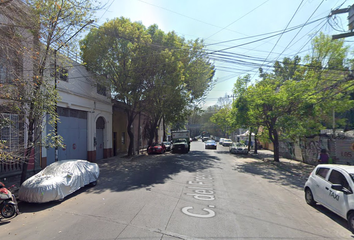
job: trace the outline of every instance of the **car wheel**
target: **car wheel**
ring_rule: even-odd
[[[316,203],[313,197],[312,190],[311,192],[310,188],[306,188],[305,191],[305,199],[307,203],[308,204],[312,206],[314,206]]]
[[[349,230],[353,233],[354,233],[354,212],[351,212],[348,217],[347,219],[348,223]]]
[[[91,186],[93,187],[97,185],[97,181],[93,181],[95,182],[91,182],[90,185]]]

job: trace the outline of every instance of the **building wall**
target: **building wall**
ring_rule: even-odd
[[[29,8],[22,1],[14,0],[6,3],[2,3],[0,13],[0,34],[1,38],[0,59],[1,78],[0,85],[0,113],[5,113],[13,119],[18,119],[13,123],[17,124],[20,123],[18,127],[9,126],[7,131],[12,133],[0,136],[0,140],[5,140],[11,143],[7,150],[13,152],[15,156],[22,158],[25,154],[27,143],[27,128],[28,124],[24,124],[24,116],[28,113],[24,112],[19,113],[11,107],[5,107],[10,103],[15,103],[7,99],[16,98],[21,95],[17,94],[19,90],[18,85],[13,84],[13,80],[18,79],[18,83],[24,86],[24,90],[31,89],[27,84],[32,82],[33,74],[34,37],[30,30],[26,29],[26,24],[30,25],[33,18],[30,14]],[[9,163],[1,163],[0,170],[0,175],[5,172],[11,174],[21,170],[22,164],[15,162]],[[33,170],[40,167],[39,152],[33,149],[30,155],[28,170]]]
[[[113,107],[112,132],[113,130],[112,136],[117,136],[113,144],[113,149],[115,149],[114,155],[125,153],[129,152],[128,151],[130,139],[127,132],[127,126],[128,122],[127,120],[127,116],[124,110],[125,106],[124,104],[119,102],[115,102]],[[131,129],[133,133],[134,137],[134,146],[133,146],[135,154],[140,154],[140,151],[146,150],[148,146],[148,140],[144,138],[143,134],[144,122],[148,119],[145,113],[141,112],[140,114],[137,114],[132,125]],[[161,121],[158,132],[158,138],[160,142],[162,142],[163,136],[163,126]]]
[[[129,143],[129,140],[127,132],[127,117],[122,107],[115,106],[113,107],[112,128],[112,132],[113,130],[112,136],[116,137],[115,138],[114,140],[113,151],[113,155],[115,156],[118,154],[127,152]]]
[[[60,98],[58,102],[58,107],[74,109],[87,112],[87,139],[81,141],[86,141],[87,149],[87,160],[92,161],[96,161],[96,154],[97,146],[95,141],[97,136],[96,131],[96,122],[101,117],[104,119],[105,125],[103,132],[104,159],[113,155],[112,148],[112,106],[109,93],[106,92],[107,96],[104,96],[97,93],[97,89],[95,81],[83,66],[74,62],[67,63],[69,62],[58,61],[58,67],[62,64],[68,68],[68,77],[67,82],[57,77],[57,88],[59,92]],[[53,162],[52,156],[47,156],[47,149],[42,147],[42,157],[47,159],[47,163]]]

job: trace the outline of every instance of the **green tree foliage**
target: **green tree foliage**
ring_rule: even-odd
[[[331,41],[329,37],[321,34],[318,37],[314,38],[312,55],[305,56],[305,65],[300,65],[300,58],[296,57],[292,59],[285,58],[282,62],[275,62],[273,73],[266,73],[260,68],[260,76],[262,80],[252,86],[247,88],[237,87],[238,94],[241,91],[233,105],[232,116],[235,124],[239,126],[242,122],[246,122],[251,125],[256,126],[261,126],[263,129],[263,134],[267,134],[267,138],[274,144],[274,160],[279,162],[279,139],[295,139],[301,136],[306,136],[318,133],[320,129],[326,128],[332,121],[332,117],[333,111],[342,112],[352,108],[353,102],[350,98],[349,94],[353,89],[346,77],[347,69],[345,58],[348,48],[343,46],[343,41]],[[235,86],[242,85],[239,78]]]
[[[93,1],[73,0],[63,0],[59,1],[49,0],[33,0],[19,1],[8,1],[0,6],[0,13],[4,15],[10,15],[8,22],[11,29],[17,29],[13,31],[3,30],[9,35],[8,42],[14,42],[14,36],[17,44],[13,44],[6,47],[7,51],[13,50],[20,60],[18,64],[19,69],[23,69],[26,74],[19,74],[15,81],[11,81],[15,87],[12,95],[7,98],[11,100],[11,112],[21,114],[25,117],[22,122],[26,123],[27,135],[27,143],[23,165],[22,172],[21,182],[25,181],[28,161],[33,148],[38,147],[42,144],[59,146],[61,143],[61,138],[55,136],[54,131],[43,140],[41,135],[44,124],[45,115],[50,114],[50,120],[48,124],[53,126],[58,119],[56,111],[56,104],[58,97],[57,91],[54,88],[54,80],[49,73],[54,69],[50,69],[52,51],[59,48],[62,44],[67,42],[71,37],[76,32],[89,21],[98,7],[94,6]],[[7,55],[8,59],[14,60],[14,55]]]
[[[220,128],[222,132],[222,136],[227,136],[231,133],[232,129],[229,127],[231,126],[230,121],[230,115],[231,107],[229,106],[224,106],[217,112],[211,116],[210,121],[215,124]]]
[[[199,41],[186,41],[172,32],[166,34],[153,25],[146,29],[141,23],[132,23],[129,19],[121,18],[106,22],[101,28],[93,29],[81,43],[82,56],[89,70],[105,75],[111,82],[111,86],[116,100],[125,103],[128,120],[128,125],[127,129],[130,139],[128,155],[133,155],[133,134],[130,127],[137,113],[143,111],[149,114],[149,120],[145,126],[150,129],[145,131],[150,143],[156,135],[157,127],[163,118],[164,123],[179,123],[186,120],[186,116],[190,113],[189,109],[192,103],[202,98],[210,87],[214,73],[214,66],[210,63],[204,51],[204,44]]]

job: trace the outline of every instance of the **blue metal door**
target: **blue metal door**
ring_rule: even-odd
[[[82,111],[78,110],[58,107],[58,111],[60,122],[58,122],[58,134],[63,137],[64,148],[58,148],[58,160],[75,159],[87,159],[87,112]],[[47,152],[47,165],[49,165],[55,161],[55,152],[54,148],[49,148]],[[47,126],[47,132],[52,131],[53,127]],[[49,121],[49,116],[47,118]]]

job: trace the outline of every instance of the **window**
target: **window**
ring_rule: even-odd
[[[59,79],[64,81],[68,82],[68,69],[61,67],[59,69]]]
[[[106,87],[100,84],[97,84],[97,93],[101,95],[106,96]]]
[[[6,151],[12,152],[18,149],[20,144],[20,126],[19,115],[17,114],[1,113],[1,118],[6,119],[6,122],[9,122],[9,124],[6,124],[6,126],[0,129],[0,140],[5,141],[5,145],[7,146]]]
[[[0,59],[0,84],[8,83],[11,84],[15,78],[19,78],[20,69],[18,64],[18,60],[17,62],[16,59],[7,60],[5,59]]]
[[[350,189],[349,184],[346,179],[344,175],[338,171],[336,170],[332,170],[331,175],[330,173],[329,181],[333,184],[340,184],[345,188]]]
[[[318,168],[316,172],[316,176],[317,175],[325,179],[326,179],[326,177],[329,171],[329,168]]]
[[[17,33],[13,27],[4,26],[0,26],[0,30],[1,42],[2,44],[0,50],[0,84],[6,84],[4,83],[12,84],[16,78],[21,78],[22,74],[22,55],[19,53],[17,48],[20,48],[19,44],[20,42],[18,38],[16,37]]]
[[[68,82],[68,69],[65,68],[57,65],[57,80],[60,80]],[[54,78],[55,76],[55,66],[53,62],[51,65],[50,63],[50,76]]]

